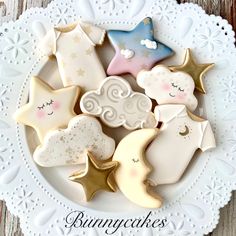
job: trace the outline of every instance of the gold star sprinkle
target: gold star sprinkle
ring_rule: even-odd
[[[91,26],[85,26],[84,29],[85,33],[89,35],[90,34],[92,33],[92,29]]]
[[[69,178],[69,180],[79,183],[83,186],[87,201],[90,201],[98,191],[102,191],[100,190],[111,192],[115,192],[116,190],[114,178],[112,178],[113,171],[115,171],[118,166],[118,162],[112,161],[103,163],[96,160],[90,152],[87,153],[86,162],[86,166],[85,170],[72,174]]]
[[[185,72],[191,76],[192,76],[193,79],[195,83],[195,89],[204,94],[206,93],[203,82],[203,75],[215,65],[213,63],[203,64],[197,64],[194,60],[190,49],[187,49],[186,52],[184,61],[182,65],[177,66],[173,66],[169,67],[172,71],[180,71]]]
[[[92,54],[93,50],[94,49],[90,48],[86,50],[86,55],[90,55],[89,56]]]
[[[118,45],[119,48],[121,49],[125,49],[126,47],[126,46],[124,42],[120,42]]]
[[[80,76],[84,76],[85,72],[83,69],[79,69],[77,72],[77,75]]]
[[[73,39],[73,40],[75,43],[79,43],[81,39],[80,38],[79,36],[75,36]]]
[[[143,57],[148,58],[151,53],[149,51],[146,50],[142,51],[142,53]]]
[[[72,59],[74,59],[78,57],[79,56],[75,53],[72,53],[71,56]]]
[[[149,18],[145,18],[143,21],[145,25],[151,24],[150,23],[150,19]]]

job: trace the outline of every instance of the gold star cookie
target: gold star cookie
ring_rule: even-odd
[[[45,136],[49,131],[67,127],[70,120],[72,118],[76,115],[74,111],[74,107],[78,99],[80,90],[79,87],[75,86],[68,87],[57,90],[52,89],[49,85],[37,77],[33,77],[30,82],[29,101],[27,104],[18,109],[14,115],[16,121],[32,127],[36,130],[40,140],[42,142]]]
[[[78,172],[73,174],[69,177],[69,180],[79,183],[83,186],[86,197],[86,200],[89,201],[94,197],[95,193],[101,190],[105,191],[114,192],[116,191],[115,184],[112,174],[118,166],[118,162],[113,161],[104,163],[100,163],[96,160],[95,159],[92,154],[88,152],[87,154],[86,163],[86,169],[83,171]]]
[[[190,75],[193,79],[195,83],[195,89],[202,93],[206,93],[203,82],[203,75],[215,65],[213,63],[203,64],[197,64],[194,60],[190,49],[187,49],[186,52],[184,61],[182,65],[176,66],[172,66],[169,68],[173,71],[180,71],[185,72]]]

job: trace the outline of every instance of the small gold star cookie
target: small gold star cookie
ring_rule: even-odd
[[[90,152],[87,153],[86,164],[86,169],[83,171],[78,172],[73,174],[69,177],[69,180],[79,183],[83,186],[87,201],[90,201],[98,191],[102,190],[105,191],[114,192],[116,191],[115,182],[112,175],[118,166],[118,162],[114,161],[106,162],[105,163],[99,162],[94,158]]]
[[[184,61],[182,65],[176,66],[172,66],[169,68],[173,71],[179,71],[184,72],[190,75],[193,79],[195,83],[195,89],[202,93],[206,93],[203,82],[203,75],[215,65],[213,63],[201,64],[197,64],[194,60],[190,49],[187,49],[186,52]]]
[[[75,117],[74,107],[76,103],[79,96],[80,90],[78,86],[73,86],[55,90],[46,83],[37,77],[33,77],[30,83],[29,102],[25,105],[18,109],[14,115],[15,120],[20,123],[33,127],[37,132],[39,138],[42,143],[44,138],[49,131],[58,129],[59,128],[65,128],[68,124],[71,118]]]

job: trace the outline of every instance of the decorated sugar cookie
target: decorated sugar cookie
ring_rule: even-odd
[[[170,68],[171,70],[181,72],[181,71],[187,73],[194,79],[196,90],[202,93],[206,93],[206,91],[203,82],[203,75],[215,65],[213,63],[201,64],[197,64],[194,60],[190,49],[187,49],[186,52],[184,61],[182,65],[176,66],[171,66]]]
[[[113,161],[119,162],[119,166],[115,173],[115,179],[120,190],[129,200],[135,203],[140,206],[148,208],[157,208],[161,207],[162,202],[161,198],[150,193],[150,189],[146,182],[148,176],[152,169],[146,161],[144,152],[147,147],[151,142],[158,134],[158,129],[140,129],[142,130],[135,131],[126,136],[118,145],[115,152],[113,157]]]
[[[97,55],[95,48],[96,45],[102,45],[106,31],[100,28],[90,24],[80,21],[75,24],[71,25],[64,28],[55,28],[49,31],[42,41],[41,41],[39,46],[43,53],[48,56],[52,55],[56,56],[58,62],[59,70],[64,86],[77,85],[81,87],[83,92],[99,88],[98,87],[101,82],[106,76],[104,69]]]
[[[193,115],[193,114],[189,112],[184,105],[160,105],[155,108],[155,115],[157,119],[163,123],[160,133],[147,149],[146,154],[147,159],[153,168],[153,172],[150,174],[149,181],[152,185],[169,184],[177,182],[181,177],[185,171],[194,154],[197,149],[201,149],[203,152],[216,146],[214,135],[209,122]]]
[[[135,78],[139,72],[144,69],[148,70],[152,68],[156,63],[164,59],[173,55],[173,50],[156,40],[154,36],[154,32],[153,23],[151,18],[145,18],[142,22],[137,25],[133,30],[129,31],[112,30],[108,31],[108,36],[110,41],[114,48],[116,53],[107,70],[108,75],[118,75],[127,73],[131,73]]]
[[[70,120],[72,118],[76,115],[74,111],[74,107],[79,96],[80,87],[73,86],[57,90],[52,89],[49,85],[37,77],[33,77],[30,82],[29,101],[27,104],[18,109],[14,115],[15,120],[20,123],[33,127],[37,132],[39,138],[42,143],[44,138],[49,131],[67,127]]]
[[[191,76],[186,73],[182,72],[174,72],[170,71],[167,67],[161,65],[155,67],[150,71],[142,71],[138,74],[137,81],[138,85],[144,89],[147,96],[156,100],[158,104],[183,104],[187,106],[189,110],[193,111],[196,109],[198,102],[194,94],[195,84]]]
[[[75,173],[69,177],[69,180],[79,183],[83,186],[87,201],[90,201],[98,191],[104,191],[115,192],[116,190],[116,186],[114,181],[112,177],[113,173],[117,167],[118,167],[119,163],[114,161],[110,162],[102,163],[104,162],[99,162],[94,158],[92,154],[88,152],[86,158],[86,169],[82,171]]]
[[[113,76],[105,79],[102,83],[99,89],[95,91],[91,91],[84,94],[80,102],[81,110],[85,113],[99,117],[105,124],[111,127],[118,127],[123,126],[127,129],[132,130],[145,127],[151,128],[156,127],[157,123],[152,112],[151,111],[152,107],[152,103],[150,99],[142,93],[134,92],[131,88],[128,82],[121,77]]]
[[[48,133],[45,138],[43,144],[36,149],[33,156],[35,162],[41,166],[46,167],[63,166],[67,165],[84,164],[86,158],[88,150],[97,160],[105,160],[111,157],[114,152],[115,148],[115,141],[103,133],[101,125],[97,119],[86,115],[80,115],[75,117],[70,121],[67,129],[53,131]]]

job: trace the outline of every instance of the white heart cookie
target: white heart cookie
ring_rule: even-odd
[[[186,73],[182,72],[174,72],[170,71],[167,67],[159,65],[155,67],[150,71],[141,71],[137,77],[137,81],[138,85],[144,89],[147,96],[156,100],[159,105],[164,104],[182,104],[187,106],[190,111],[194,111],[198,104],[197,100],[193,93],[194,93],[195,85],[194,81],[191,76]]]
[[[73,118],[69,123],[68,128],[50,132],[45,138],[44,143],[35,150],[33,157],[36,163],[44,167],[50,167],[67,165],[84,164],[86,155],[88,151],[96,158],[100,160],[106,160],[110,158],[114,152],[115,148],[115,141],[103,133],[101,125],[97,119],[86,115],[80,115]]]
[[[156,127],[157,123],[155,119],[154,115],[151,111],[152,107],[152,101],[145,95],[141,93],[134,92],[127,81],[120,77],[114,76],[105,79],[98,90],[85,93],[81,99],[80,104],[81,110],[85,113],[99,117],[105,124],[113,128],[123,126],[127,129],[132,130],[145,127],[146,128],[152,128]]]

